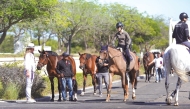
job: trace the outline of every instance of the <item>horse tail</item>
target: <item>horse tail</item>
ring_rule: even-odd
[[[166,60],[165,66],[166,64],[166,66],[169,65],[170,64],[168,71],[169,70],[170,72],[172,67],[176,73],[179,77],[181,79],[186,82],[188,81],[188,77],[186,69],[187,64],[184,62],[188,61],[183,57],[185,56],[186,58],[185,53],[185,51],[182,51],[186,49],[180,49],[179,47],[175,48],[172,47],[168,52],[168,54],[166,55],[164,55],[164,60]],[[167,60],[167,59],[171,61],[170,62],[168,61]],[[187,55],[189,55],[188,53]],[[168,67],[164,67],[166,68]]]

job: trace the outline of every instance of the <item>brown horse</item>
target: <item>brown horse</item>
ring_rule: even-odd
[[[100,54],[100,58],[102,59],[109,58],[109,75],[110,73],[109,87],[107,91],[107,96],[106,101],[110,101],[110,95],[112,84],[112,79],[114,75],[120,75],[121,77],[122,86],[124,93],[124,100],[125,102],[128,98],[129,94],[128,90],[129,80],[130,78],[130,81],[132,85],[133,94],[132,95],[132,99],[135,99],[136,97],[135,92],[135,88],[137,84],[137,73],[139,69],[138,57],[137,57],[135,53],[131,52],[130,53],[133,59],[131,62],[130,67],[130,69],[127,73],[126,70],[126,62],[124,57],[122,53],[118,50],[114,48],[108,46],[108,47],[107,51],[101,51]],[[129,79],[128,78],[129,76]]]
[[[59,80],[60,75],[57,74],[56,70],[57,62],[63,58],[63,56],[60,56],[56,53],[52,51],[47,51],[41,50],[43,51],[38,50],[40,54],[39,59],[39,61],[37,65],[37,69],[40,70],[41,70],[41,69],[44,65],[48,65],[46,67],[46,69],[48,73],[49,79],[51,83],[51,87],[52,95],[51,101],[54,101],[54,78],[55,76],[58,80],[58,85],[59,97],[58,101],[61,101],[61,89],[60,84],[61,84]],[[74,73],[73,80],[73,87],[74,97],[75,95],[74,100],[77,100],[77,93],[78,87],[76,79],[76,68],[75,59],[74,61],[73,57],[69,56],[68,58],[72,65],[73,75]]]
[[[83,92],[82,90],[81,95],[84,95],[85,91],[86,82],[87,76],[87,74],[90,74],[92,78],[92,83],[94,87],[94,94],[96,94],[96,89],[97,91],[96,84],[96,75],[97,69],[95,61],[97,57],[96,55],[93,55],[86,53],[83,54],[79,53],[80,57],[79,58],[80,63],[79,68],[83,70]]]
[[[143,56],[143,62],[145,73],[146,78],[145,76],[145,82],[148,82],[146,81],[150,82],[151,74],[152,70],[154,66],[154,64],[151,64],[149,67],[148,64],[153,61],[155,57],[153,53],[151,52],[146,52]]]

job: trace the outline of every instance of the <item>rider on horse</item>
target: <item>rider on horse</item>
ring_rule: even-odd
[[[124,52],[125,50],[125,55],[127,62],[127,69],[126,70],[128,71],[130,66],[130,62],[132,59],[132,58],[129,51],[129,46],[131,43],[131,39],[129,35],[126,31],[123,30],[123,24],[120,22],[119,21],[116,25],[116,27],[118,30],[118,31],[115,36],[113,40],[113,44],[114,44],[116,39],[118,40],[118,44],[117,47],[119,47],[123,49]]]
[[[176,44],[182,44],[188,47],[189,49],[190,47],[190,42],[188,42],[188,39],[190,39],[189,33],[188,26],[186,23],[187,19],[188,19],[188,15],[187,14],[183,12],[183,13],[180,14],[179,17],[181,21],[176,24],[174,29],[172,37],[176,39]]]

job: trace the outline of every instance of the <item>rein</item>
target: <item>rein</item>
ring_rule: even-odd
[[[122,52],[120,55],[119,53],[114,56],[110,58],[113,59],[113,58],[122,56]],[[107,49],[108,53],[108,55],[111,54]]]

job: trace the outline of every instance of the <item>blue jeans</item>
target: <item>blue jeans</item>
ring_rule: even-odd
[[[102,78],[103,78],[105,83],[106,89],[107,90],[108,89],[109,81],[109,73],[108,72],[106,73],[98,73],[96,74],[98,79],[99,89],[99,94],[102,94]]]
[[[66,93],[67,95],[66,91],[67,93],[66,89],[66,85],[68,85],[69,93],[69,100],[73,100],[73,91],[72,82],[72,78],[71,77],[69,78],[62,78],[62,94],[63,100],[66,100]]]
[[[160,68],[156,68],[156,81],[161,81],[161,69]]]

